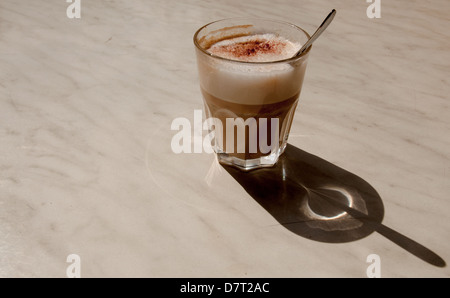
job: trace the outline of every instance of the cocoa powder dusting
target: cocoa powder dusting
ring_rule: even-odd
[[[234,57],[238,58],[249,57],[254,56],[260,54],[275,54],[280,52],[284,45],[281,41],[265,40],[249,40],[251,41],[246,41],[227,45],[223,45],[218,48],[218,52],[222,52],[231,53]]]

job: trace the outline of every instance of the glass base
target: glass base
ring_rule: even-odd
[[[248,171],[260,168],[270,167],[274,166],[277,162],[280,156],[284,151],[286,147],[286,143],[282,147],[268,155],[262,156],[260,158],[250,159],[242,159],[231,155],[224,152],[216,152],[218,159],[219,163],[226,165],[232,166],[244,171]]]

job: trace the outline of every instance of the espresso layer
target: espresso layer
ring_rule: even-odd
[[[289,131],[291,126],[294,112],[298,101],[299,93],[276,103],[256,105],[238,104],[221,99],[214,96],[202,89],[206,110],[206,115],[208,118],[213,117],[220,120],[223,127],[223,132],[215,130],[215,137],[221,139],[223,147],[220,150],[238,158],[245,159],[252,159],[267,155],[270,153],[261,152],[259,144],[264,141],[266,145],[275,146],[281,146]],[[245,120],[252,118],[256,119],[257,126],[256,130],[257,144],[258,144],[256,152],[251,152],[249,145],[251,141],[255,142],[255,140],[250,140],[249,128],[247,126],[244,139],[238,139],[238,133],[233,131],[234,137],[234,144],[232,152],[227,152],[227,137],[226,124],[227,118],[241,118]],[[278,119],[278,129],[279,137],[277,140],[278,144],[271,144],[272,134],[271,136],[272,127],[272,123],[271,119]],[[260,138],[260,130],[259,123],[262,118],[267,119],[267,125],[266,130],[267,134]],[[245,142],[245,153],[238,153],[238,142]]]

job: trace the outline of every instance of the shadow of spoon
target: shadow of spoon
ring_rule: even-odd
[[[446,263],[442,258],[432,251],[421,244],[405,236],[398,232],[371,218],[365,214],[357,210],[352,208],[341,202],[335,199],[324,191],[310,189],[304,186],[303,187],[310,193],[314,193],[324,199],[330,204],[346,212],[346,213],[354,218],[359,220],[370,226],[377,232],[398,245],[407,251],[426,262],[438,267],[445,267]]]

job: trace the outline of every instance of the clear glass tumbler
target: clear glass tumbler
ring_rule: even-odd
[[[248,170],[274,165],[286,147],[288,137],[304,78],[307,61],[311,47],[302,55],[281,60],[265,62],[249,62],[223,58],[210,53],[208,49],[215,43],[232,38],[260,34],[273,34],[303,45],[310,37],[304,30],[292,24],[280,21],[251,18],[231,18],[210,23],[200,28],[194,35],[194,42],[196,49],[200,86],[204,102],[205,113],[208,120],[209,135],[213,135],[213,147],[220,163],[234,166],[243,170]]]

